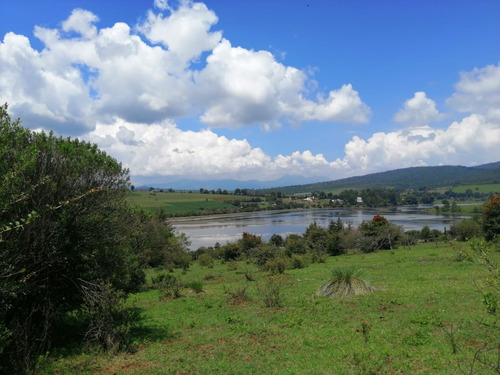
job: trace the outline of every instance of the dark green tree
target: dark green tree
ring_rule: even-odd
[[[467,241],[475,237],[479,237],[481,234],[481,228],[480,224],[475,221],[471,220],[462,220],[458,221],[451,225],[449,233],[455,238],[460,241]]]
[[[363,235],[362,239],[359,243],[360,250],[363,252],[372,252],[377,250],[392,249],[396,247],[403,235],[402,228],[391,223],[384,217],[380,215],[375,215],[370,222],[364,220],[359,227],[359,232]]]
[[[433,237],[430,227],[426,225],[426,226],[423,227],[420,232],[420,238],[426,242],[430,241]]]
[[[274,234],[270,237],[269,242],[269,243],[279,248],[280,246],[281,248],[284,244],[284,240],[282,236],[278,234]]]
[[[99,332],[103,335],[87,334],[87,338],[112,345],[120,343],[112,341],[113,326],[101,327],[95,331],[96,312],[111,314],[124,293],[134,289],[145,280],[130,242],[129,229],[130,221],[125,200],[129,188],[128,172],[119,163],[92,144],[75,139],[56,137],[52,134],[36,133],[20,127],[20,120],[12,121],[5,105],[0,108],[0,334],[0,371],[13,373],[26,371],[32,367],[37,356],[48,348],[58,323],[65,321],[68,313],[76,315],[87,313],[85,333]]]
[[[483,223],[482,225],[485,236],[487,240],[492,240],[496,238],[500,235],[500,196],[496,195],[490,198],[483,208]]]

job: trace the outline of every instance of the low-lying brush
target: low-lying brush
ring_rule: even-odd
[[[161,291],[166,298],[172,298],[174,299],[182,297],[182,291],[183,287],[182,283],[180,279],[169,273],[160,273],[155,277],[151,280],[153,287],[154,287]]]
[[[275,308],[282,307],[283,303],[283,296],[282,287],[279,282],[273,278],[269,277],[264,280],[264,282],[257,285],[257,289],[263,302],[265,307],[271,308]]]
[[[228,297],[228,302],[232,304],[237,304],[250,300],[249,295],[248,297],[247,290],[248,286],[246,285],[238,285],[230,289],[225,286],[224,287],[224,291],[225,293]]]

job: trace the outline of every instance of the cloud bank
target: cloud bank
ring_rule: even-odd
[[[330,162],[321,154],[314,154],[309,150],[271,157],[258,147],[253,147],[245,140],[228,139],[209,130],[198,132],[180,130],[173,123],[167,122],[148,126],[120,121],[110,125],[99,125],[90,135],[91,140],[99,144],[126,164],[135,175],[143,177],[170,176],[180,176],[198,179],[230,178],[242,180],[272,180],[286,175],[289,176],[338,178],[406,167],[447,164],[453,165],[460,164],[475,165],[500,159],[499,143],[500,137],[500,125],[482,115],[473,114],[458,122],[453,122],[447,129],[434,129],[429,126],[413,127],[388,133],[378,132],[365,140],[356,136],[345,145],[344,157]]]

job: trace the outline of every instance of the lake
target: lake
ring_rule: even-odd
[[[232,242],[241,238],[244,231],[261,236],[266,241],[274,234],[280,234],[283,238],[292,233],[302,234],[311,223],[315,222],[323,227],[327,227],[331,221],[340,218],[344,222],[357,226],[363,221],[369,221],[377,214],[381,214],[392,223],[402,226],[406,230],[419,230],[425,226],[442,231],[449,228],[455,221],[470,218],[465,215],[443,215],[423,212],[428,206],[397,207],[377,209],[345,209],[290,211],[270,211],[229,215],[205,216],[193,218],[173,220],[170,221],[176,230],[186,234],[191,242],[190,250],[195,250],[202,246],[214,246],[217,241],[223,245],[227,242]]]

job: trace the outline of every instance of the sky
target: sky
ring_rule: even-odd
[[[76,137],[93,142],[128,168],[135,185],[164,185],[179,179],[197,180],[192,188],[203,187],[203,180],[242,180],[260,180],[272,187],[286,180],[289,184],[330,180],[413,166],[458,165],[470,166],[500,161],[500,0],[432,0],[411,1],[389,0],[273,0],[208,0],[203,2],[155,0],[1,0],[0,5],[0,103],[8,103],[11,117],[20,117],[23,125],[36,131],[53,131],[58,135]]]

